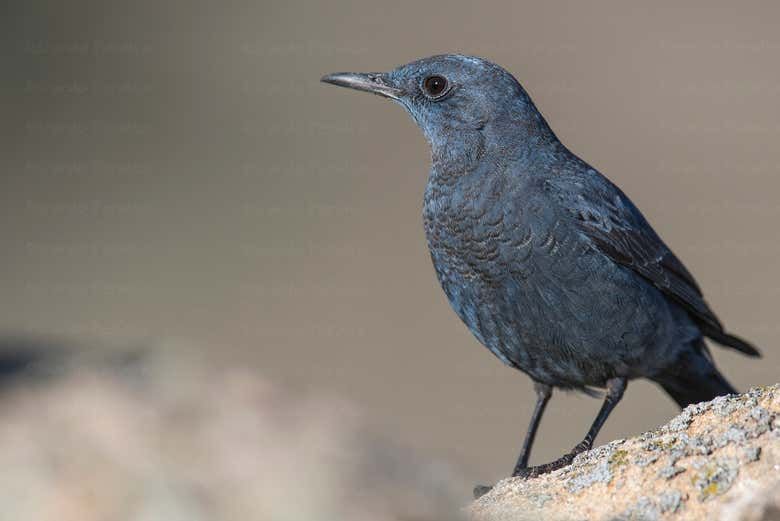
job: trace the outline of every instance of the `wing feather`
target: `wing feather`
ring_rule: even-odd
[[[628,267],[643,277],[684,308],[699,326],[705,336],[752,356],[759,356],[758,351],[747,342],[726,333],[720,321],[704,299],[701,289],[689,271],[657,234],[634,204],[617,187],[595,171],[590,171],[595,174],[588,182],[557,180],[556,184],[563,182],[569,184],[568,193],[577,193],[576,199],[568,201],[570,210],[573,211],[580,230],[590,239],[595,247],[618,264]]]

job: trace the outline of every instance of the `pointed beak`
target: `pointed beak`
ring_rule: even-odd
[[[369,92],[388,98],[395,100],[400,100],[403,93],[401,90],[392,85],[386,73],[336,73],[326,75],[321,78],[322,82],[357,90]]]

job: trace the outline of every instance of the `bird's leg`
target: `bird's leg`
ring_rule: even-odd
[[[572,462],[575,456],[592,448],[593,443],[597,435],[610,414],[622,397],[624,393],[627,383],[625,376],[608,380],[607,385],[607,391],[601,408],[591,427],[585,437],[571,452],[552,462],[534,467],[516,468],[513,476],[526,477],[534,477],[559,469],[568,465]]]
[[[532,446],[540,423],[547,404],[552,394],[552,387],[538,382],[534,382],[534,389],[537,395],[537,399],[520,454],[515,465],[513,475],[520,470],[527,468],[527,464],[529,459]]]
[[[612,411],[623,396],[627,383],[627,378],[621,377],[607,380],[607,391],[601,409],[585,437],[571,452],[552,462],[534,467],[526,467],[527,461],[539,422],[550,396],[551,391],[545,396],[537,386],[537,402],[525,442],[512,477],[535,477],[564,467],[570,464],[575,456],[591,448],[597,435]],[[478,498],[490,491],[492,487],[479,485],[474,488],[474,498]]]
[[[537,397],[536,402],[520,454],[516,463],[514,470],[513,475],[517,475],[520,470],[527,468],[527,464],[529,459],[532,446],[542,417],[547,404],[552,394],[552,387],[538,382],[534,382],[534,387]],[[475,500],[490,491],[493,487],[484,485],[477,485],[474,489],[474,494]]]

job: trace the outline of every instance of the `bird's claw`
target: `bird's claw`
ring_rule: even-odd
[[[534,466],[528,466],[514,469],[512,476],[513,478],[530,479],[538,477],[544,474],[549,473],[567,466],[571,464],[575,457],[580,453],[587,449],[587,446],[580,444],[575,449],[556,460],[542,465]],[[476,485],[473,490],[474,499],[478,499],[492,490],[493,486],[480,485]]]
[[[562,468],[571,464],[573,460],[579,452],[576,448],[575,451],[571,452],[552,462],[541,465],[516,469],[514,471],[512,477],[527,479],[535,478]]]

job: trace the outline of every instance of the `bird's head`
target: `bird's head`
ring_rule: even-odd
[[[394,100],[404,106],[419,126],[434,149],[452,144],[462,136],[494,127],[533,121],[541,119],[528,96],[514,77],[502,68],[484,59],[468,56],[448,54],[421,59],[399,67],[387,73],[335,73],[324,76],[321,81],[336,85],[369,92]]]

